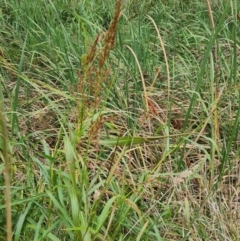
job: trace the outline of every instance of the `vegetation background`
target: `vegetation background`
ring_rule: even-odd
[[[0,0],[0,115],[1,122],[0,205],[0,240],[16,241],[65,240],[87,241],[94,240],[156,240],[160,241],[179,240],[220,240],[225,241],[240,240],[239,163],[240,146],[239,123],[240,77],[239,58],[240,54],[239,37],[240,31],[239,0],[211,0],[211,9],[207,7],[208,1],[142,0],[106,1],[48,0]]]

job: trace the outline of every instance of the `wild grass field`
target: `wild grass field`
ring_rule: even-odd
[[[0,120],[1,126],[0,145],[0,240],[15,241],[103,241],[176,241],[234,241],[240,240],[240,140],[239,127],[240,107],[240,8],[238,0],[189,1],[163,0],[103,0],[55,0],[0,0]]]

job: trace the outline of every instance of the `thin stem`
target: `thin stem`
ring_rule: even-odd
[[[4,114],[3,116],[2,107],[0,110],[0,122],[2,131],[3,145],[3,154],[5,162],[5,187],[6,213],[6,217],[7,237],[7,241],[12,241],[12,226],[11,207],[11,199],[10,180],[10,160],[8,152],[8,133],[5,118]]]

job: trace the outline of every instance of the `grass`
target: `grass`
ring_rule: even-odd
[[[239,29],[238,13],[239,8],[237,0],[214,0],[211,4],[215,29],[212,28],[208,9],[204,1],[123,1],[50,1],[24,0],[20,2],[0,0],[0,51],[1,109],[0,218],[0,240],[16,241],[25,240],[80,240],[156,240],[160,241],[175,240],[240,240],[239,201],[239,118],[240,114]]]

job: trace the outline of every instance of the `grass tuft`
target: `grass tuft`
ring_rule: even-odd
[[[239,163],[240,77],[238,57],[240,53],[239,40],[239,8],[237,0],[191,1],[139,1],[135,0],[97,1],[50,1],[24,0],[20,2],[0,0],[0,99],[1,103],[0,170],[0,240],[50,240],[54,241],[63,240],[89,241],[96,240],[157,240],[161,241],[180,240],[240,240],[239,212]]]

